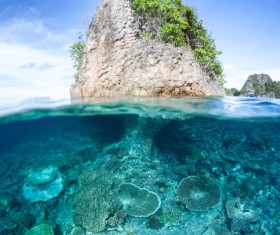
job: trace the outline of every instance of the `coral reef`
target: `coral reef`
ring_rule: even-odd
[[[221,194],[219,186],[216,184],[211,182],[210,178],[203,176],[197,177],[199,176],[190,176],[183,179],[180,183],[177,189],[176,193],[179,201],[185,205],[188,209],[196,211],[206,211],[211,208],[216,207],[220,203],[221,199]]]
[[[30,218],[26,210],[19,210],[18,208],[14,208],[14,209],[6,211],[4,214],[3,211],[0,215],[0,234],[7,234],[12,231],[15,231],[17,235],[18,234],[22,234],[25,228],[29,226],[30,220]]]
[[[226,208],[227,214],[230,219],[232,219],[231,224],[231,230],[233,231],[237,231],[239,232],[243,230],[247,223],[254,222],[258,220],[259,220],[261,211],[257,209],[253,209],[248,206],[243,202],[242,202],[240,198],[235,198],[231,200],[229,200],[226,204]]]
[[[85,234],[84,230],[80,227],[77,227],[73,228],[73,229],[70,234],[73,235],[84,235]]]
[[[77,192],[74,197],[74,222],[78,225],[82,226],[87,232],[97,233],[102,231],[106,229],[106,227],[112,224],[112,218],[121,209],[121,205],[118,199],[113,196],[117,189],[120,182],[108,172],[93,171],[89,171],[82,174],[79,179],[79,188]],[[113,224],[118,224],[115,221]],[[117,215],[116,218],[120,218]]]
[[[29,202],[47,201],[54,198],[58,196],[63,189],[63,182],[62,175],[55,166],[49,166],[49,167],[41,169],[41,168],[37,169],[33,169],[29,171],[24,183],[23,188],[23,195],[25,199],[31,201]]]
[[[119,197],[123,205],[124,209],[126,213],[132,216],[139,217],[147,217],[153,214],[160,208],[161,202],[161,201],[157,194],[144,188],[141,188],[133,184],[129,183],[124,183],[120,185],[119,191],[118,189]]]
[[[15,203],[15,201],[13,197],[11,196],[13,195],[7,194],[0,194],[0,215],[1,213],[1,212],[9,210]]]
[[[161,220],[160,217],[156,216],[158,215],[152,214],[154,215],[149,216],[147,224],[147,228],[148,227],[152,229],[158,230],[162,228],[163,226],[164,228],[164,224]]]
[[[36,225],[33,227],[28,231],[23,235],[54,235],[53,229],[52,226],[43,223],[41,224]]]
[[[64,201],[65,200],[59,200],[59,201],[56,205],[55,209],[51,207],[48,208],[47,213],[48,215],[49,213],[48,219],[50,219],[55,222],[55,223],[60,230],[64,232],[69,232],[73,229],[74,225],[73,217],[72,200],[68,200]]]
[[[23,234],[29,229],[48,220],[53,220],[57,228],[53,228],[55,234],[73,235],[92,234],[114,235],[125,234],[165,235],[176,234],[234,235],[255,234],[278,234],[280,230],[279,204],[280,198],[280,124],[274,121],[271,129],[271,122],[219,120],[203,117],[190,117],[185,119],[175,120],[127,115],[122,115],[107,117],[81,117],[76,119],[61,117],[58,125],[46,132],[40,132],[38,137],[27,140],[0,154],[0,158],[5,164],[5,171],[0,178],[0,234]],[[49,191],[50,186],[60,178],[64,190],[50,200],[32,202],[22,193],[23,185],[33,187],[28,194],[30,198],[44,197],[39,192]],[[135,205],[145,217],[134,217]],[[151,195],[147,201],[145,195]],[[160,202],[160,208],[156,210]]]
[[[57,167],[51,165],[45,168],[38,168],[29,170],[29,171],[27,174],[27,178],[26,180],[30,183],[34,185],[45,184],[49,183],[55,179],[57,177],[58,171]]]
[[[225,226],[221,225],[215,225],[211,226],[208,228],[207,229],[203,234],[204,235],[232,235],[232,234]]]

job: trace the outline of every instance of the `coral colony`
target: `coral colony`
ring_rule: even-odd
[[[178,120],[159,117],[139,117],[135,115],[114,115],[116,116],[62,118],[64,125],[58,129],[56,125],[25,140],[1,154],[2,163],[0,167],[1,180],[0,207],[0,234],[50,235],[55,234],[75,235],[80,234],[152,234],[164,235],[175,234],[251,234],[255,231],[262,231],[262,234],[277,234],[279,226],[279,203],[280,141],[279,137],[280,127],[276,122],[272,129],[270,123],[211,119],[213,118],[187,116]],[[33,121],[28,124],[32,128],[38,122],[44,125],[47,120]]]

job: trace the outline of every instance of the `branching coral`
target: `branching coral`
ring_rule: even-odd
[[[206,211],[211,208],[216,207],[220,203],[221,199],[221,194],[219,186],[216,184],[211,182],[210,178],[201,176],[202,177],[194,176],[190,176],[183,179],[180,183],[176,191],[178,199],[181,203],[185,204],[186,208],[196,211]]]
[[[89,232],[95,233],[103,231],[107,227],[105,226],[111,225],[111,219],[118,212],[121,207],[119,200],[113,196],[114,192],[117,190],[119,183],[117,179],[112,176],[109,172],[90,171],[84,173],[79,179],[79,190],[74,198],[74,220],[77,225],[80,225],[84,228]]]

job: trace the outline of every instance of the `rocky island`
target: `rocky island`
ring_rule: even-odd
[[[240,91],[239,90],[235,88],[227,89],[226,90],[227,95],[240,96],[254,97],[273,98],[280,98],[280,82],[274,81],[271,78],[268,74],[253,74],[248,77]]]
[[[162,8],[155,4],[160,1],[155,1],[153,5],[154,9],[150,8],[151,12],[159,12],[157,16],[152,16],[142,9],[141,5],[149,1],[115,0],[102,0],[90,25],[83,55],[81,67],[77,74],[75,83],[71,88],[71,96],[74,98],[128,96],[177,97],[186,96],[223,96],[225,92],[221,81],[222,77],[220,64],[216,60],[217,52],[212,39],[207,37],[207,32],[197,18],[193,10],[178,1],[166,0],[167,4],[171,3],[172,14],[165,23],[157,22]],[[211,50],[215,52],[209,61],[204,61],[200,57],[204,55],[202,38],[204,36]],[[182,42],[176,39],[172,33],[181,33]],[[188,30],[192,23],[196,31]],[[182,28],[175,28],[182,23]]]
[[[254,74],[249,76],[245,83],[240,92],[241,95],[246,95],[251,94],[257,97],[272,98],[280,98],[280,85],[279,81],[278,83],[272,80],[270,76],[266,74]]]

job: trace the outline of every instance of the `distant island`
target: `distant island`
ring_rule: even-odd
[[[221,96],[225,95],[222,65],[218,59],[218,55],[222,53],[217,50],[214,41],[203,25],[192,8],[183,4],[181,0],[149,0],[145,1],[139,0],[103,0],[98,8],[89,28],[88,37],[84,46],[82,55],[77,52],[78,63],[76,63],[77,73],[75,84],[71,86],[71,97],[76,98],[122,96],[142,96],[165,97],[198,96]],[[78,44],[72,48],[79,51],[82,47]]]
[[[241,90],[239,90],[235,88],[229,88],[231,89],[226,88],[226,94],[232,96],[245,96],[254,97],[275,98],[280,98],[280,82],[274,81],[273,81],[269,75],[265,74],[252,74],[254,75],[250,75],[243,86]]]

